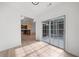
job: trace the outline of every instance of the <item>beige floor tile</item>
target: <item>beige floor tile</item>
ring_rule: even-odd
[[[65,52],[63,52],[59,55],[61,56],[68,57],[74,57],[70,54]]]
[[[55,52],[58,48],[51,45],[46,46],[50,49],[54,50]]]
[[[23,48],[17,48],[19,49],[15,49],[15,54],[17,54],[24,53],[24,52]]]
[[[27,55],[24,53],[19,53],[21,54],[16,54],[16,57],[23,57]]]
[[[56,51],[52,50],[49,49],[45,52],[49,54],[54,54],[55,52]]]
[[[0,52],[0,57],[7,57],[8,55],[8,50]]]
[[[45,53],[44,52],[38,56],[43,57],[49,57],[51,55],[47,53]]]
[[[62,53],[65,51],[61,49],[56,49],[56,52],[61,54]]]
[[[32,49],[30,46],[25,46],[24,45],[23,50],[28,51]]]
[[[37,50],[38,55],[39,54],[41,54],[46,51],[41,49],[39,50]]]
[[[14,49],[9,49],[8,53],[8,57],[14,57],[15,55],[15,53]]]
[[[36,54],[35,52],[31,54],[25,57],[38,57],[37,52]]]
[[[61,54],[55,52],[51,54],[51,57],[57,57]]]
[[[34,50],[28,50],[30,51],[25,51],[26,55],[30,54],[34,52]]]

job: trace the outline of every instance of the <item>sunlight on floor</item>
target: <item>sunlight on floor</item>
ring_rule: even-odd
[[[23,56],[30,57],[63,57],[66,56],[64,57],[73,56],[71,55],[70,55],[65,52],[63,51],[65,50],[60,49],[50,45],[43,42],[35,42],[37,43],[33,43],[29,45],[25,46],[15,49],[15,56],[20,57],[25,57]]]

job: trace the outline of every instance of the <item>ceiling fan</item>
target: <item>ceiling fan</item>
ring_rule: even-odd
[[[38,5],[40,3],[38,2],[32,2],[33,5]]]

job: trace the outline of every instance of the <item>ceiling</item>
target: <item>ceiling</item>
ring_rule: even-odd
[[[22,16],[33,17],[33,18],[36,17],[43,12],[48,9],[50,8],[48,7],[54,6],[58,3],[52,2],[51,3],[53,4],[50,5],[49,3],[51,2],[39,2],[39,4],[37,5],[33,5],[32,2],[20,2],[18,3],[8,3],[11,5],[17,8],[20,12]]]
[[[2,5],[8,6],[7,5],[13,8],[18,10],[21,16],[24,16],[34,18],[36,17],[47,10],[51,8],[49,7],[53,7],[59,3],[55,2],[51,2],[51,5],[50,3],[49,5],[50,2],[41,2],[40,1],[38,5],[33,5],[32,2],[8,2],[4,3],[0,3],[0,7]]]

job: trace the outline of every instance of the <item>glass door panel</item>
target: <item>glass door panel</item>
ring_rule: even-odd
[[[45,21],[44,23],[43,21],[43,31],[42,29],[43,35],[43,41],[48,42],[49,42],[49,21]]]
[[[52,22],[51,20],[51,42],[49,42],[53,45],[58,46],[57,33],[57,20],[53,20]],[[53,22],[53,26],[52,24]],[[53,28],[52,29],[52,27],[53,27]]]
[[[51,36],[50,43],[53,45],[58,46],[56,47],[64,48],[64,18],[61,18],[57,19],[55,21],[55,19],[51,21],[51,34],[50,32]]]

